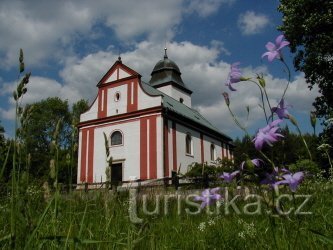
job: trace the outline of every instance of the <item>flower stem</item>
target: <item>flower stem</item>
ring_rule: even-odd
[[[283,94],[281,98],[281,100],[285,98],[284,97],[288,88],[290,84],[291,78],[291,73],[289,67],[283,59],[281,57],[281,61],[285,66],[287,70],[288,76],[288,82],[286,88],[284,90]]]
[[[263,107],[264,114],[265,116],[266,122],[268,125],[268,119],[266,111],[264,99],[264,95],[261,87],[258,83],[252,80],[249,80],[249,82],[251,82],[257,85],[260,91],[261,95],[261,99]],[[264,89],[265,91],[265,88]]]
[[[312,155],[308,147],[307,143],[304,138],[304,136],[303,136],[301,131],[297,123],[296,122],[292,122],[297,129],[298,132],[302,139],[303,143],[305,146],[310,159],[312,162]]]

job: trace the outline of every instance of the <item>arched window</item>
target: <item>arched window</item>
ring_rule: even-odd
[[[211,161],[215,161],[216,160],[216,156],[215,145],[213,144],[211,144],[210,149],[210,155]]]
[[[187,134],[186,137],[186,154],[192,155],[192,139],[190,134]]]
[[[116,131],[112,133],[111,136],[111,146],[122,145],[123,143],[123,137],[121,132],[120,131]]]

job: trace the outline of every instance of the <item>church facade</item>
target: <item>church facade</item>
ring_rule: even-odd
[[[112,158],[111,180],[124,181],[139,179],[144,180],[156,179],[171,176],[171,171],[179,171],[183,174],[188,170],[188,166],[194,162],[211,164],[218,158],[224,158],[233,159],[232,150],[232,139],[218,130],[197,111],[192,109],[191,98],[192,91],[185,85],[181,77],[181,73],[176,63],[169,59],[165,51],[164,58],[156,64],[151,74],[150,82],[146,83],[141,80],[141,75],[124,64],[123,64],[120,57],[97,84],[97,96],[89,110],[81,115],[79,126],[79,146],[77,183],[90,183],[103,182],[107,180],[106,174],[107,162],[104,133],[107,137],[109,151]]]

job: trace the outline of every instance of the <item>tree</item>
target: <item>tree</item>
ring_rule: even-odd
[[[290,51],[295,54],[294,63],[296,70],[304,72],[306,80],[310,89],[315,85],[318,85],[321,96],[317,97],[314,103],[316,111],[317,117],[322,118],[326,120],[333,117],[333,83],[332,85],[333,74],[333,2],[328,0],[281,0],[278,9],[283,15],[283,23],[278,29],[283,32],[290,43]],[[332,134],[333,130],[327,127],[325,131],[325,135],[332,144],[333,142]]]
[[[50,151],[50,147],[54,131],[59,120],[62,119],[58,142],[61,149],[69,148],[71,128],[71,118],[67,101],[62,101],[59,97],[54,97],[29,105],[27,105],[22,116],[22,126],[20,132],[20,137],[24,143],[26,151],[26,154],[31,154],[31,168],[33,169],[32,173],[37,177],[43,176],[47,176],[49,168],[49,162],[51,158]]]

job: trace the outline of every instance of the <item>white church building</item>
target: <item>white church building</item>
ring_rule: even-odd
[[[176,63],[169,59],[165,50],[164,58],[157,63],[152,71],[149,83],[142,82],[140,74],[123,64],[120,57],[102,78],[97,85],[97,96],[87,112],[83,113],[80,118],[79,129],[79,146],[77,183],[90,183],[103,182],[107,180],[106,174],[107,160],[105,147],[104,132],[108,138],[110,154],[112,158],[111,180],[126,181],[136,179],[146,180],[172,176],[170,172],[174,170],[184,173],[188,170],[188,166],[194,162],[211,164],[218,158],[233,159],[232,148],[232,139],[218,130],[196,110],[192,109],[191,98],[192,91],[183,82],[179,68]]]

